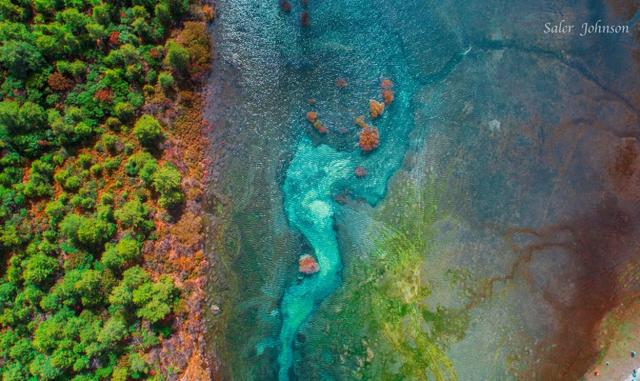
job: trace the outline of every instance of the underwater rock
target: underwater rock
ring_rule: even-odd
[[[285,12],[290,12],[292,8],[291,4],[289,1],[285,0],[281,0],[279,5],[281,10]]]
[[[302,255],[299,259],[299,272],[303,273],[308,275],[313,274],[319,271],[319,265],[314,257],[310,255],[306,254],[307,255]]]
[[[361,178],[366,176],[367,174],[367,169],[361,166],[357,166],[354,171],[356,177]]]
[[[302,13],[300,18],[302,27],[308,27],[310,23],[310,19],[309,14],[307,11],[302,12]]]
[[[384,111],[385,105],[385,104],[372,99],[371,98],[369,102],[370,104],[370,115],[372,119],[375,119],[382,115]]]
[[[369,152],[373,150],[378,147],[379,141],[379,132],[377,128],[373,127],[374,128],[366,126],[361,132],[359,136],[359,145],[361,149],[365,152]]]

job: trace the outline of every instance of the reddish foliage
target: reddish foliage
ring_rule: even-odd
[[[210,22],[214,20],[216,12],[215,13],[215,8],[214,8],[208,4],[203,6],[202,10],[206,20]]]
[[[318,120],[313,123],[313,127],[321,134],[325,134],[328,132],[327,128]]]
[[[381,82],[381,85],[380,85],[382,89],[390,89],[393,87],[393,83],[391,80],[387,79],[383,79]]]
[[[359,145],[361,149],[365,152],[369,152],[373,150],[378,147],[379,141],[379,133],[377,128],[372,128],[367,126],[366,128],[363,128],[359,136]]]
[[[318,118],[317,112],[313,111],[309,111],[308,113],[307,111],[306,117],[309,122],[312,123],[316,122]]]
[[[388,105],[392,103],[394,99],[394,93],[393,91],[389,89],[384,89],[386,90],[383,90],[382,94],[384,101],[385,104]]]
[[[150,56],[155,59],[159,58],[161,56],[161,52],[157,49],[155,48],[151,48],[149,52]]]
[[[361,166],[357,166],[354,172],[356,177],[361,178],[366,176],[367,174],[367,169]]]
[[[114,31],[110,33],[108,40],[109,44],[114,46],[119,44],[119,40],[120,34],[118,31]]]
[[[299,271],[302,273],[310,275],[319,271],[319,265],[313,256],[309,255],[304,255],[299,258]]]
[[[112,90],[108,88],[103,89],[99,90],[94,94],[95,99],[96,99],[101,102],[109,102],[112,100],[113,94]]]
[[[385,104],[372,99],[370,101],[370,115],[372,119],[375,119],[382,115],[384,111],[385,105]]]
[[[318,113],[314,111],[310,111],[306,113],[306,117],[307,121],[321,134],[325,134],[329,131],[327,129],[321,122],[318,118]]]
[[[336,81],[336,87],[340,88],[344,88],[348,86],[348,83],[346,79],[342,78],[338,78]]]
[[[51,89],[55,91],[66,91],[71,89],[74,85],[73,81],[67,78],[59,72],[55,72],[50,75],[48,79],[48,83]]]
[[[364,115],[360,115],[362,116],[357,117],[354,121],[355,124],[361,128],[368,128],[368,126],[365,122],[364,119]]]

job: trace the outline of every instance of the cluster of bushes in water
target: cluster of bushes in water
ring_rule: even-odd
[[[144,102],[154,97],[176,98],[181,89],[192,87],[194,77],[201,75],[208,60],[208,44],[170,39],[171,31],[182,27],[187,34],[198,25],[184,21],[193,16],[193,5],[187,0],[131,0],[113,1],[91,0],[0,0],[0,289],[0,374],[3,380],[95,380],[160,379],[167,375],[143,355],[170,332],[172,314],[179,307],[180,293],[173,280],[145,269],[143,254],[144,242],[155,238],[155,222],[170,218],[183,201],[180,170],[162,158],[162,140],[171,134],[160,115],[143,114]]]

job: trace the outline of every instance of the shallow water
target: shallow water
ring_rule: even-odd
[[[571,20],[618,19],[603,5],[587,1],[556,2],[352,1],[342,0],[309,1],[310,27],[300,27],[301,5],[295,4],[292,13],[281,12],[275,2],[221,0],[213,32],[217,56],[211,108],[217,162],[215,190],[228,208],[225,237],[213,251],[229,260],[229,277],[220,298],[225,313],[220,322],[225,337],[216,337],[228,378],[242,380],[349,379],[349,365],[334,365],[348,349],[329,348],[321,338],[339,305],[342,286],[360,259],[370,254],[378,226],[393,229],[393,213],[379,213],[382,204],[401,199],[400,177],[419,186],[426,177],[434,178],[448,190],[437,200],[448,217],[435,223],[437,244],[425,256],[424,275],[433,287],[428,305],[464,309],[471,322],[463,337],[445,346],[460,379],[509,379],[529,375],[534,379],[571,379],[585,371],[595,352],[592,343],[594,324],[617,300],[604,295],[615,287],[618,262],[626,262],[635,241],[616,248],[620,258],[611,267],[602,256],[610,244],[593,245],[584,237],[599,234],[605,241],[619,239],[616,216],[605,215],[612,201],[621,214],[632,215],[636,212],[608,177],[621,138],[637,127],[638,111],[633,100],[639,78],[628,50],[630,36],[550,37],[542,33],[544,23],[564,17]],[[368,155],[358,150],[355,117],[368,113],[368,99],[380,97],[380,82],[384,77],[394,81],[395,101],[374,124],[381,131],[380,147]],[[477,300],[444,280],[442,275],[453,269],[468,272],[474,288],[491,283],[488,294]],[[303,278],[297,274],[297,256],[310,253],[318,259],[320,272]],[[315,110],[330,132],[321,137],[306,123],[305,112]],[[561,342],[576,333],[565,323],[577,312],[576,329],[584,330],[573,345]],[[597,277],[590,294],[582,291],[584,278]],[[367,177],[356,178],[355,166],[367,168]],[[581,310],[583,303],[600,303],[596,310]],[[335,86],[339,77],[347,80],[346,89]],[[539,343],[554,343],[558,350],[547,350]],[[621,66],[635,68],[624,75]]]

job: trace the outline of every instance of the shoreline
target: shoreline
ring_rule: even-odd
[[[206,237],[205,226],[207,201],[205,194],[211,179],[208,174],[208,163],[207,152],[211,146],[208,134],[210,128],[204,115],[204,105],[208,96],[207,79],[211,74],[211,59],[191,86],[179,92],[173,106],[175,114],[167,126],[171,133],[168,146],[163,149],[162,158],[174,163],[183,174],[182,185],[185,196],[184,205],[178,219],[172,223],[156,223],[158,237],[153,243],[153,256],[163,258],[165,268],[161,273],[170,276],[182,291],[182,306],[176,317],[172,334],[153,350],[152,356],[156,356],[165,369],[178,368],[179,372],[174,379],[185,380],[208,380],[215,379],[206,342],[207,297],[206,286],[210,265],[205,253]],[[206,8],[214,9],[211,1],[204,0],[198,7],[199,14],[196,20],[184,20],[198,24],[197,30],[206,32],[196,37],[207,40],[209,46],[208,54],[212,53],[211,37],[207,32],[214,16],[208,16]],[[172,30],[171,38],[180,41],[184,29]],[[155,104],[151,102],[144,106]]]

